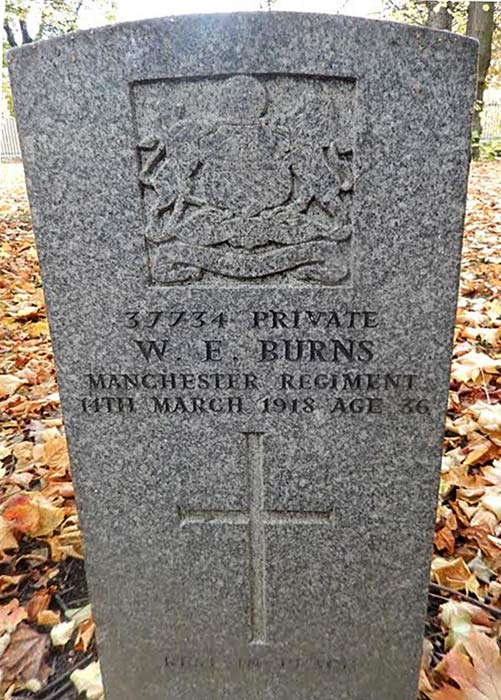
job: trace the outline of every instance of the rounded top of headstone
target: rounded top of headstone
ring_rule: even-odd
[[[397,22],[336,14],[297,12],[257,12],[187,14],[106,25],[16,47],[6,52],[9,65],[18,56],[29,56],[40,51],[62,57],[64,51],[72,51],[91,45],[95,51],[100,43],[105,48],[112,41],[127,45],[126,58],[140,50],[146,59],[167,61],[172,49],[176,53],[184,51],[199,68],[199,76],[211,70],[208,54],[224,54],[234,62],[243,54],[260,54],[263,62],[270,60],[265,48],[272,42],[277,42],[276,49],[287,54],[291,51],[324,51],[326,56],[334,56],[348,44],[361,44],[362,53],[371,52],[376,63],[379,42],[394,44],[394,49],[416,43],[421,47],[438,45],[449,50],[455,48],[464,51],[469,43],[471,47],[479,46],[476,39],[451,32]],[[119,54],[115,51],[110,59],[119,63]]]

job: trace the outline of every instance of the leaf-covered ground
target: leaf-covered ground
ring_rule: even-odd
[[[20,166],[12,165],[0,169],[0,262],[3,273],[0,284],[0,415],[4,431],[0,447],[0,692],[7,698],[73,699],[80,695],[95,700],[103,697],[94,641],[94,624],[86,596],[81,543],[39,271]],[[470,180],[465,243],[441,481],[430,586],[430,599],[420,681],[421,698],[431,700],[501,700],[501,657],[499,649],[501,605],[501,162],[474,164]]]

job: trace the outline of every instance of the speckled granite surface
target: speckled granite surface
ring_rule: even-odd
[[[15,102],[86,547],[88,577],[96,615],[107,700],[413,700],[416,691],[455,306],[468,158],[469,125],[475,80],[476,42],[446,33],[337,16],[267,13],[165,18],[89,31],[12,51],[9,55]]]

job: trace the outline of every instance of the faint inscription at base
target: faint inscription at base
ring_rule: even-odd
[[[158,285],[244,283],[248,282],[346,284],[350,279],[352,246],[353,148],[353,115],[354,81],[308,77],[238,75],[219,79],[168,80],[134,84],[132,90],[138,134],[139,180],[142,194],[145,238],[151,282]]]

